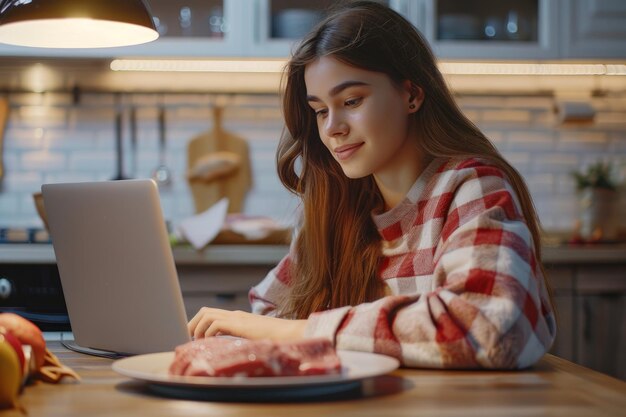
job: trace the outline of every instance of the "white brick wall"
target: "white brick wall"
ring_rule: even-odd
[[[5,133],[4,159],[6,175],[0,190],[0,226],[41,226],[30,195],[40,189],[41,183],[104,180],[110,179],[115,172],[114,119],[116,102],[126,107],[137,106],[138,138],[137,172],[132,171],[133,157],[130,151],[128,113],[124,120],[125,172],[127,176],[147,178],[158,163],[157,109],[163,103],[167,109],[167,151],[166,162],[175,175],[173,187],[161,193],[165,217],[175,222],[193,213],[193,202],[184,178],[187,142],[194,136],[212,128],[211,104],[217,97],[203,94],[150,95],[140,94],[117,97],[111,94],[87,94],[82,97],[80,105],[74,106],[67,94],[28,94],[10,94],[11,109],[8,127]],[[595,124],[579,126],[561,126],[557,124],[552,97],[463,96],[458,99],[462,109],[486,134],[526,179],[545,228],[565,230],[573,225],[577,215],[577,208],[574,183],[569,175],[571,171],[601,159],[615,161],[622,178],[626,178],[626,97],[593,98],[592,103],[598,112]],[[275,150],[283,125],[277,96],[236,95],[226,98],[223,127],[249,141],[254,182],[246,202],[245,213],[267,215],[286,222],[292,221],[297,202],[280,184],[275,170]]]

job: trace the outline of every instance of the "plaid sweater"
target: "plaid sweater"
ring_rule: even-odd
[[[382,237],[383,264],[379,273],[389,295],[372,302],[314,313],[309,317],[305,332],[306,337],[328,337],[340,349],[374,352],[397,357],[405,366],[439,368],[489,368],[506,369],[527,367],[538,361],[550,347],[555,337],[556,326],[543,275],[535,256],[531,234],[523,218],[516,194],[500,169],[476,159],[457,160],[435,159],[423,172],[400,204],[373,218]],[[249,294],[253,313],[275,315],[276,302],[287,294],[291,280],[289,266],[293,256],[288,254]]]

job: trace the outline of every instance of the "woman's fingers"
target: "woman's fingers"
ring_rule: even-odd
[[[207,310],[201,317],[196,326],[194,330],[194,337],[196,339],[205,337],[207,331],[216,319],[215,314]]]
[[[225,329],[225,323],[227,322],[220,320],[216,320],[214,321],[213,321],[205,332],[204,335],[206,337],[216,336],[221,334],[234,335],[230,332]]]
[[[210,313],[208,307],[202,307],[194,317],[189,321],[188,325],[188,330],[191,336],[198,338],[201,334],[200,328],[204,325],[201,324],[206,320]],[[208,325],[206,325],[205,330]]]
[[[196,339],[218,334],[220,328],[224,334],[229,332],[224,331],[225,323],[229,322],[233,316],[234,312],[218,309],[203,307],[200,310],[188,324],[189,333]],[[219,328],[213,324],[219,322]],[[210,332],[209,330],[213,325],[213,328]]]
[[[251,339],[259,339],[266,338],[274,340],[296,340],[303,337],[306,320],[288,320],[257,315],[241,311],[233,311],[204,307],[188,322],[189,333],[196,339],[224,334]]]
[[[204,314],[206,307],[202,307],[188,323],[187,325],[188,331],[191,336],[194,336],[195,330],[199,322],[202,318]]]

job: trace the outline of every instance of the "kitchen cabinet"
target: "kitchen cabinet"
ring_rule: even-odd
[[[403,15],[423,33],[440,59],[512,60],[529,59],[591,58],[622,59],[626,56],[624,37],[626,33],[626,2],[619,0],[470,0],[462,2],[451,0],[379,0]],[[162,34],[159,40],[148,44],[116,48],[90,49],[57,49],[17,47],[0,44],[0,56],[69,57],[101,58],[154,56],[167,57],[287,57],[303,32],[321,17],[322,11],[335,0],[149,0],[153,13],[159,23],[157,27]],[[516,29],[507,31],[507,27]]]
[[[179,57],[236,56],[240,55],[246,40],[246,28],[249,24],[250,15],[247,11],[247,2],[222,0],[149,0],[155,23],[160,36],[156,41],[142,45],[119,48],[114,48],[109,51],[102,51],[109,56],[164,56]]]
[[[248,292],[251,287],[258,284],[267,274],[274,265],[213,265],[209,266],[193,265],[177,265],[178,275],[188,318],[193,317],[201,307],[205,306],[230,310],[250,311],[250,306],[248,298]]]
[[[626,2],[622,0],[569,0],[566,7],[562,8],[561,42],[562,58],[614,58],[622,60],[626,58]]]
[[[312,1],[308,0],[150,0],[149,2],[160,36],[158,40],[147,44],[115,48],[87,49],[58,49],[17,47],[0,44],[0,56],[82,57],[100,57],[104,58],[161,56],[166,57],[287,57],[295,44],[305,32],[321,19],[324,9],[332,5],[333,0]],[[379,0],[397,10],[407,10],[407,0]],[[222,20],[219,30],[209,22]]]
[[[174,247],[173,251],[186,311],[189,318],[193,317],[201,307],[205,306],[233,310],[251,311],[248,299],[248,292],[251,287],[259,283],[267,274],[287,254],[287,247],[282,245],[211,245],[207,250],[197,251],[187,247]]]
[[[623,354],[626,349],[626,273],[626,266],[623,262],[612,265],[608,264],[591,265],[587,264],[553,265],[546,268],[552,286],[557,315],[558,330],[557,337],[551,353],[595,370],[626,380],[626,358]]]
[[[252,51],[260,56],[279,57],[288,56],[291,50],[301,37],[322,18],[322,11],[333,2],[328,0],[324,1],[314,2],[304,0],[287,2],[278,0],[254,0],[254,6],[256,19],[253,29],[251,40],[253,45]]]
[[[559,54],[558,35],[559,3],[554,0],[535,0],[507,1],[493,0],[485,1],[473,0],[462,2],[450,0],[419,0],[417,5],[410,9],[411,19],[427,38],[437,56],[444,59],[478,59],[483,60],[496,59],[500,60],[515,59],[556,59]]]
[[[619,378],[626,380],[626,333],[626,268],[622,267],[618,268],[603,266],[592,268],[587,266],[579,268],[577,272],[577,290],[574,300],[575,310],[578,316],[576,328],[576,362],[582,365]]]
[[[575,357],[574,304],[574,269],[567,267],[557,267],[547,269],[547,275],[551,286],[556,310],[557,322],[557,338],[551,350],[551,353],[563,358],[573,361]]]
[[[283,58],[289,56],[293,48],[303,35],[322,18],[325,10],[332,6],[334,0],[322,0],[318,1],[304,0],[254,0],[254,14],[255,18],[251,40],[253,47],[249,52],[252,56],[279,57]],[[385,4],[409,18],[409,9],[410,0],[379,0],[379,2]]]

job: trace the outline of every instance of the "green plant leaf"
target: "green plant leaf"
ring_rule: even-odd
[[[585,188],[600,188],[612,190],[617,190],[617,183],[612,174],[612,163],[599,161],[590,165],[589,165],[585,171],[574,171],[570,173],[576,182],[576,187],[579,191]]]

